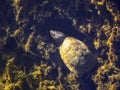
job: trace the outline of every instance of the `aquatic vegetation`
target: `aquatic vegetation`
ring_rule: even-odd
[[[14,58],[10,58],[7,62],[6,64],[4,73],[1,75],[0,80],[0,89],[9,90],[18,89],[16,88],[22,89],[22,87],[24,80],[25,76],[25,72],[19,69],[19,67],[18,67],[14,64],[15,62],[15,58],[13,57]]]
[[[72,90],[119,90],[120,88],[120,28],[120,19],[119,0],[87,0],[89,1],[83,0],[84,1],[78,0],[56,0],[53,2],[50,0],[34,0],[36,1],[28,0],[0,0],[0,22],[1,20],[0,27],[0,90],[67,90],[65,89]],[[98,63],[93,72],[87,73],[79,80],[79,78],[74,76],[67,70],[65,66],[61,61],[62,61],[58,53],[58,49],[49,34],[50,29],[60,30],[66,34],[72,36],[72,35],[86,43],[91,52],[95,53],[97,57]],[[89,86],[95,87],[93,88]]]

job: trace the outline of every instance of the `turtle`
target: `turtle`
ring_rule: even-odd
[[[59,53],[61,58],[68,69],[69,71],[70,69],[70,72],[74,73],[74,74],[82,76],[83,75],[86,73],[90,72],[93,69],[97,62],[96,55],[92,53],[86,44],[82,41],[73,37],[65,35],[64,33],[56,30],[50,30],[50,34],[52,38],[56,41],[59,46]]]

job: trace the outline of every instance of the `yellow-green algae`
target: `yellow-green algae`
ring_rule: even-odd
[[[36,2],[33,3],[33,7],[27,8],[29,5],[31,1],[27,0],[26,1],[22,0],[14,0],[11,5],[9,1],[4,4],[6,5],[14,7],[13,8],[14,16],[15,23],[14,28],[10,28],[12,27],[12,25],[7,23],[6,17],[3,12],[0,16],[1,20],[3,20],[3,26],[0,26],[1,31],[0,32],[3,33],[3,37],[0,33],[0,86],[0,90],[66,90],[64,89],[78,90],[78,88],[80,88],[82,82],[80,83],[77,82],[75,77],[70,73],[67,73],[67,75],[64,75],[61,69],[61,68],[56,65],[57,60],[55,57],[56,61],[56,62],[52,61],[53,58],[51,58],[51,53],[54,54],[56,50],[54,45],[52,44],[54,43],[49,43],[43,39],[47,36],[42,36],[42,34],[41,33],[36,35],[38,31],[35,24],[29,28],[29,32],[27,36],[25,32],[27,24],[29,21],[29,16],[33,16],[34,20],[37,22],[44,23],[44,19],[50,17],[52,12],[48,10],[48,11],[44,12],[45,7],[49,4],[49,0],[44,0],[41,2],[39,2],[39,4],[43,13],[40,13],[37,18],[37,7]],[[115,3],[111,2],[108,0],[103,0],[99,1],[95,0],[89,0],[91,1],[87,4],[90,5],[94,5],[96,9],[95,10],[97,11],[97,15],[104,18],[104,22],[100,26],[95,24],[96,23],[91,23],[91,20],[88,20],[89,23],[81,25],[78,24],[78,22],[77,18],[70,16],[69,13],[64,11],[62,7],[63,3],[59,5],[55,5],[53,8],[61,17],[65,17],[63,16],[66,15],[68,19],[72,21],[73,25],[74,28],[84,34],[90,34],[91,32],[95,32],[95,35],[93,39],[94,48],[98,51],[98,66],[95,74],[92,74],[92,79],[94,82],[96,86],[96,90],[118,90],[120,87],[120,66],[119,68],[120,62],[120,57],[118,53],[120,53],[120,48],[118,47],[120,40],[120,11],[115,9]],[[7,40],[10,38],[14,38],[17,45],[10,50],[6,51],[6,46]],[[113,18],[113,22],[111,25],[111,23],[103,14],[102,7],[103,7],[110,13],[112,20]],[[55,79],[51,78],[53,74],[52,71],[53,70],[57,67],[57,71],[54,72],[58,74],[53,78]],[[36,45],[36,50],[35,52],[32,48],[34,42]],[[29,64],[27,67],[25,62],[29,63],[32,59],[33,64]],[[75,6],[77,9],[79,5],[77,4],[78,0],[76,0]],[[22,54],[18,54],[19,49],[22,49]],[[34,63],[33,60],[38,61],[40,62],[38,63]],[[92,9],[89,9],[89,12],[92,12]],[[96,27],[94,30],[90,29],[94,27]],[[22,14],[25,17],[21,17]],[[38,57],[36,58],[30,58],[32,57]],[[28,72],[26,69],[28,69],[29,68]],[[39,32],[42,32],[42,28],[41,31]],[[57,1],[60,2],[60,0]],[[69,10],[69,8],[66,9]],[[1,0],[0,3],[2,2]],[[51,64],[48,63],[50,62]]]

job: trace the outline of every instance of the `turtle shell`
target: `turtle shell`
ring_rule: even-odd
[[[72,72],[76,74],[78,74],[83,75],[83,74],[88,72],[95,66],[96,62],[96,58],[94,54],[92,54],[86,44],[79,40],[72,37],[67,37],[62,41],[64,42],[60,45],[59,50],[59,51],[61,58],[65,64],[68,69]]]

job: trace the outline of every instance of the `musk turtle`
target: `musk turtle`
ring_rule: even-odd
[[[51,30],[50,29],[50,34],[55,41],[59,44],[59,51],[61,58],[68,69],[75,74],[80,75],[82,75],[91,71],[94,66],[95,66],[97,61],[96,57],[89,49],[87,45],[83,42],[73,37],[67,36],[63,33],[59,31]]]

